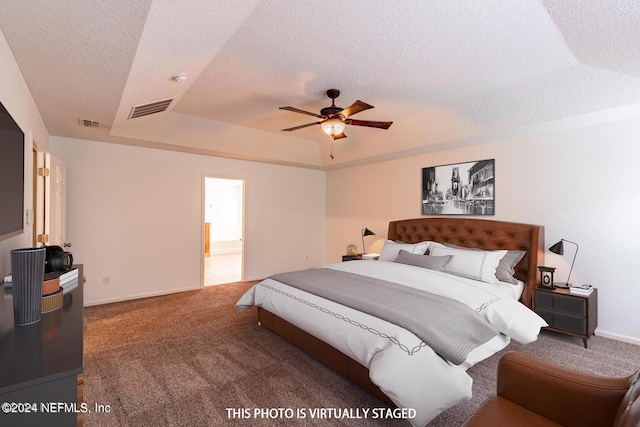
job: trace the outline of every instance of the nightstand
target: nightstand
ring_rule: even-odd
[[[534,291],[534,301],[533,310],[545,320],[550,325],[547,329],[558,332],[583,338],[584,347],[587,348],[587,341],[593,334],[597,326],[597,291],[596,287],[588,296],[584,296],[570,293],[569,289],[562,288],[548,289],[537,287]]]
[[[362,254],[357,254],[355,255],[343,255],[342,257],[342,261],[361,260],[362,260]]]

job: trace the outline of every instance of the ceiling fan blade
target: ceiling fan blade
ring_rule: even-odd
[[[294,127],[285,129],[280,130],[282,131],[292,131],[320,124],[322,122],[316,122],[314,123],[310,123]]]
[[[278,109],[294,112],[308,115],[313,116],[319,118],[327,118],[323,116],[316,113],[314,113],[299,109],[292,107],[288,106],[286,107],[281,107]]]
[[[333,140],[341,139],[343,138],[347,138],[346,133],[345,135],[344,131],[339,134],[337,134],[333,136]]]
[[[343,115],[346,118],[350,117],[350,116],[365,110],[369,109],[374,108],[374,107],[366,103],[359,100],[358,100],[353,103],[353,104],[346,108],[342,110],[339,114]]]
[[[356,120],[351,119],[344,121],[347,123],[345,124],[360,126],[371,127],[383,129],[387,129],[391,126],[393,122],[370,121],[364,120]]]

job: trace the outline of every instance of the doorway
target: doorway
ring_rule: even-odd
[[[204,246],[203,250],[204,264],[204,275],[203,282],[205,286],[215,285],[243,281],[243,275],[244,192],[244,180],[204,177]]]

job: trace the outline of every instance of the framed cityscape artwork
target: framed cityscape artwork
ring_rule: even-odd
[[[426,215],[494,215],[495,211],[495,159],[469,162],[422,168],[422,193],[421,214]]]

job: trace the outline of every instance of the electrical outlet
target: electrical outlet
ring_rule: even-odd
[[[105,275],[104,277],[103,275],[103,285],[109,285],[111,284],[111,280],[110,276]]]

